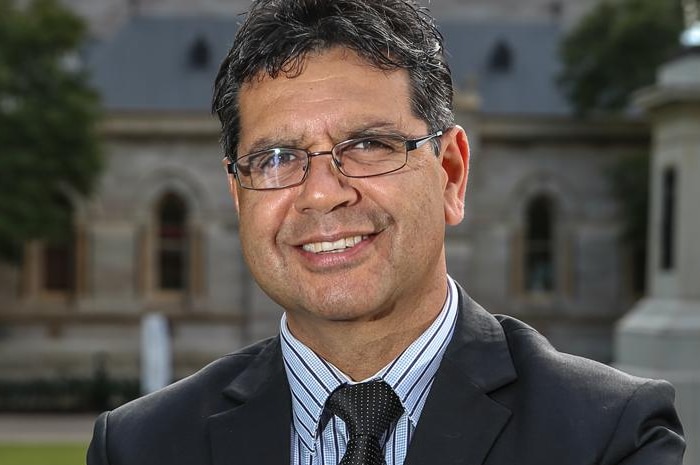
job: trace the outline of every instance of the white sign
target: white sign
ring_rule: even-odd
[[[162,314],[150,313],[143,316],[141,327],[141,394],[148,394],[164,387],[172,382],[172,359],[170,334],[167,319]]]

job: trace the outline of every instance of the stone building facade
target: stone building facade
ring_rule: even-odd
[[[213,75],[234,34],[236,21],[227,18],[142,16],[127,23],[114,34],[90,47],[83,58],[103,99],[106,114],[101,128],[107,165],[97,191],[91,199],[70,198],[75,214],[75,239],[67,248],[28,243],[21,268],[0,270],[0,373],[7,378],[55,377],[89,375],[99,363],[114,377],[138,376],[141,317],[151,312],[163,313],[170,323],[176,377],[182,377],[218,356],[276,332],[281,310],[259,290],[244,267],[237,239],[237,220],[228,194],[218,139],[218,124],[208,112]],[[457,21],[442,24],[458,89],[456,101],[457,120],[469,133],[472,157],[464,224],[448,230],[447,247],[449,271],[477,301],[494,313],[508,313],[533,324],[563,350],[609,362],[614,324],[632,304],[629,270],[619,238],[620,216],[605,172],[620,155],[647,150],[649,129],[643,121],[632,119],[589,121],[577,120],[553,84],[557,69],[556,48],[562,28],[551,22]]]

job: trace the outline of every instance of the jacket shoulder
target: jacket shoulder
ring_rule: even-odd
[[[683,451],[682,429],[673,405],[675,392],[671,384],[665,381],[636,377],[599,362],[558,351],[538,332],[526,324],[508,316],[495,315],[505,334],[518,380],[492,394],[494,399],[510,408],[513,414],[509,427],[504,434],[516,438],[528,437],[556,444],[563,456],[575,450],[585,463],[615,464],[633,456],[641,460],[628,463],[649,463],[678,464]]]
[[[180,404],[183,400],[194,401],[199,404],[221,397],[221,392],[247,368],[264,351],[271,348],[276,342],[276,338],[269,338],[223,356],[213,361],[193,374],[182,379],[160,390],[137,399],[122,406],[113,411],[111,415],[112,418],[124,416],[140,411],[152,412],[156,407],[170,408],[172,404]],[[208,405],[214,412],[218,406]]]
[[[109,463],[113,464],[162,463],[163,451],[170,451],[174,463],[200,463],[209,453],[209,442],[207,438],[207,422],[210,416],[237,406],[237,400],[225,394],[226,388],[244,375],[248,368],[265,356],[266,361],[274,360],[278,349],[278,338],[270,338],[221,357],[193,374],[162,389],[127,403],[112,411],[103,413],[96,421],[93,437],[88,454],[88,464],[93,465]]]
[[[630,375],[603,363],[559,351],[539,332],[523,322],[508,316],[494,315],[502,327],[509,346],[512,359],[520,382],[559,391],[563,394],[569,389],[573,390],[579,395],[603,396],[607,398],[625,398],[651,380]]]

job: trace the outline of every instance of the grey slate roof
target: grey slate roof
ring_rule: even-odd
[[[237,20],[229,18],[194,17],[138,17],[126,24],[113,38],[91,45],[86,54],[86,64],[92,76],[92,83],[102,95],[103,103],[108,110],[177,111],[209,111],[214,76],[235,35]],[[558,67],[556,48],[561,35],[558,27],[552,23],[458,22],[441,21],[440,28],[445,36],[449,60],[457,87],[463,87],[468,76],[475,78],[482,101],[482,112],[494,114],[562,115],[570,113],[570,109],[556,87],[554,80]],[[511,68],[499,71],[488,66],[499,43],[510,51]],[[198,40],[209,52],[208,62],[199,67],[191,65],[192,50]],[[510,53],[501,51],[502,59]]]
[[[103,105],[109,110],[163,110],[208,111],[210,106],[213,83],[219,64],[228,50],[237,29],[236,20],[205,17],[138,17],[125,25],[113,38],[91,45],[86,53],[86,64],[92,77],[92,83],[101,94]],[[190,54],[194,45],[201,38],[209,49],[209,62],[203,68],[190,65]]]
[[[486,113],[503,114],[559,115],[572,113],[571,108],[557,87],[555,80],[560,66],[556,51],[562,34],[559,28],[555,23],[517,23],[513,22],[487,23],[458,23],[442,22],[440,28],[444,35],[448,58],[456,86],[464,88],[467,79],[476,79],[476,87],[482,101],[482,111]],[[511,51],[511,65],[509,70],[500,71],[491,67],[490,63],[499,44]]]

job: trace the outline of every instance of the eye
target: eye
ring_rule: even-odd
[[[362,152],[381,152],[394,151],[398,149],[398,145],[401,141],[393,137],[373,137],[369,138],[365,138],[357,140],[349,147],[346,150]]]
[[[347,146],[343,148],[343,154],[352,157],[361,157],[370,156],[374,158],[381,155],[387,156],[404,150],[404,138],[397,136],[372,136],[354,140],[349,142]]]
[[[290,149],[273,149],[266,151],[257,153],[248,156],[246,162],[248,169],[253,172],[269,172],[282,170],[296,164],[301,158],[298,152]]]

